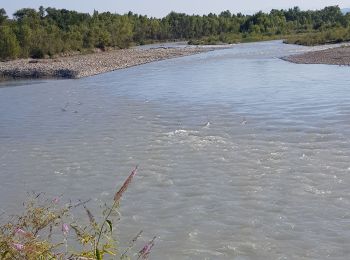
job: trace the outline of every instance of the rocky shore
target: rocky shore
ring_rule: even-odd
[[[350,66],[350,46],[343,46],[341,47],[331,48],[323,50],[307,52],[300,54],[283,57],[282,59],[287,61],[299,64],[322,64],[337,65],[341,65]]]
[[[21,59],[10,61],[0,62],[0,79],[6,80],[4,79],[39,78],[69,78],[73,79],[90,76],[119,69],[130,67],[155,61],[196,54],[213,50],[213,48],[199,47],[186,47],[182,48],[171,48],[137,49],[130,49],[116,50],[90,54],[56,58],[57,59],[44,59],[40,60],[30,59]]]

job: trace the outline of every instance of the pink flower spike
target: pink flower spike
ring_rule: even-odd
[[[146,244],[140,252],[141,255],[145,255],[149,252],[150,252],[151,249],[153,245],[151,244]]]
[[[52,199],[52,203],[57,204],[60,202],[60,198],[59,197],[55,197]]]
[[[14,243],[12,244],[14,248],[18,251],[22,251],[24,249],[24,245],[19,243]]]
[[[114,199],[114,200],[116,203],[119,202],[123,194],[127,189],[136,173],[138,168],[138,166],[136,166],[124,183],[117,193],[115,194]]]
[[[15,231],[16,234],[25,236],[27,234],[23,229],[19,228],[18,227]]]
[[[68,232],[69,232],[69,228],[68,224],[64,223],[63,225],[62,223],[62,231],[65,236],[67,236]]]
[[[155,244],[154,242],[156,238],[155,236],[151,241],[150,241],[140,250],[138,259],[147,259],[148,255],[149,255],[152,248]]]

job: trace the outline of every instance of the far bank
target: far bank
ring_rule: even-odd
[[[0,79],[4,80],[13,79],[17,79],[54,78],[68,78],[73,79],[85,77],[116,70],[161,60],[197,54],[214,50],[214,48],[208,47],[196,47],[168,48],[161,48],[137,49],[123,49],[90,54],[70,56],[53,59],[20,59],[4,62],[0,62]]]

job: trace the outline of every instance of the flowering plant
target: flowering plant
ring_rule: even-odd
[[[111,256],[115,259],[131,259],[129,253],[143,232],[141,231],[131,240],[128,246],[123,252],[119,249],[117,241],[114,237],[115,216],[119,216],[118,208],[123,194],[128,188],[137,171],[137,166],[131,173],[118,191],[116,192],[111,206],[106,206],[102,214],[101,221],[97,221],[95,217],[87,207],[88,201],[80,202],[76,204],[70,203],[60,207],[60,199],[57,197],[51,200],[43,199],[41,194],[34,194],[30,200],[24,204],[25,210],[23,214],[19,216],[13,216],[4,224],[0,225],[0,259],[44,259],[64,259],[87,260],[91,259],[102,260],[107,256]],[[81,221],[74,220],[71,213],[72,209],[81,207],[87,213],[88,224],[83,225]],[[136,259],[147,259],[154,244],[155,236],[151,241],[147,243],[138,253],[134,254]],[[71,245],[68,241],[72,241]]]

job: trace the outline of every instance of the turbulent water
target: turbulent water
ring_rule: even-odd
[[[350,68],[324,65],[296,65],[277,58],[306,49],[275,41],[261,43],[235,45],[228,49],[153,63],[77,80],[53,80],[0,83],[0,209],[7,212],[16,210],[19,203],[25,199],[27,191],[44,191],[50,196],[64,194],[64,198],[81,199],[92,198],[96,204],[111,199],[116,187],[121,184],[135,165],[139,165],[138,175],[123,199],[121,210],[123,214],[120,231],[125,242],[140,230],[144,230],[144,240],[158,236],[152,255],[153,259],[350,259]]]

